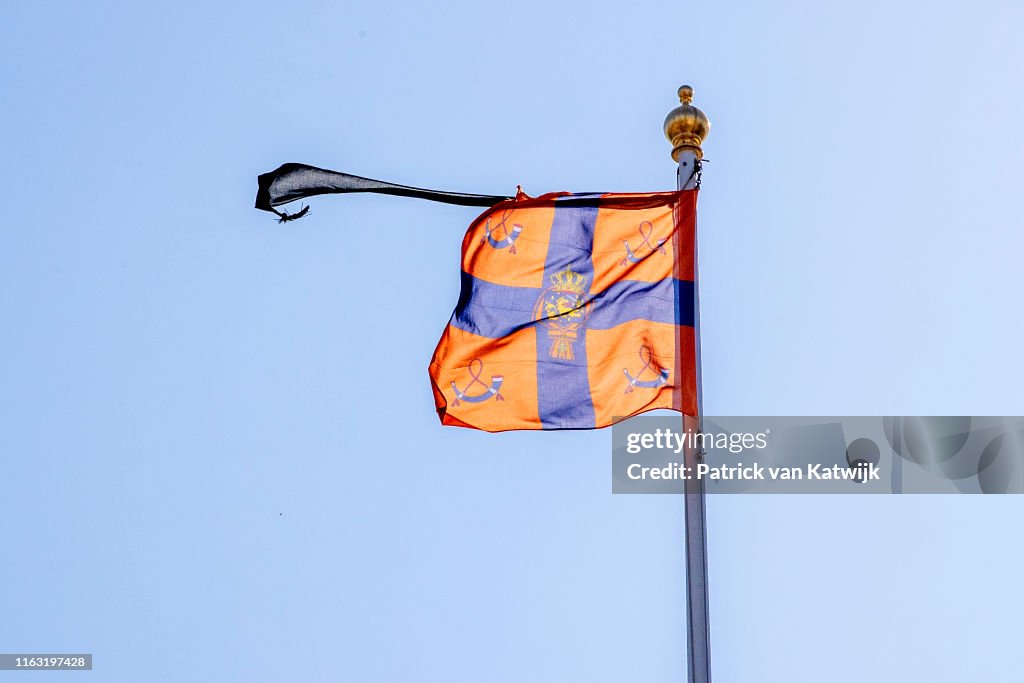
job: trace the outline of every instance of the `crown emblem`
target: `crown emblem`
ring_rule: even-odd
[[[581,296],[584,292],[585,278],[584,276],[569,269],[566,269],[550,276],[550,280],[553,286],[553,290],[559,292],[573,293]]]
[[[586,278],[581,274],[567,268],[550,276],[551,286],[543,292],[535,307],[534,320],[542,320],[547,329],[548,336],[551,340],[550,357],[571,361],[575,359],[574,344],[578,339],[589,312],[591,304],[584,302]]]

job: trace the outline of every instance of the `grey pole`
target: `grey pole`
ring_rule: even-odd
[[[688,683],[711,683],[708,581],[705,507],[706,499],[703,481],[692,476],[703,454],[688,439],[689,446],[684,451],[684,465],[692,477],[684,480],[685,545],[687,590],[687,627]],[[697,187],[702,156],[701,144],[709,131],[710,123],[702,111],[691,105],[693,89],[684,85],[678,91],[681,105],[668,114],[664,126],[665,133],[673,145],[672,158],[678,162],[677,186],[681,191]],[[697,240],[694,234],[694,317],[697,416],[683,416],[683,433],[700,433],[703,409],[701,384],[700,327],[697,246]]]

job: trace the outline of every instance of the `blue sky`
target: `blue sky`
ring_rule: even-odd
[[[0,226],[0,383],[1,650],[94,652],[96,681],[679,681],[685,674],[682,507],[679,497],[610,495],[610,432],[486,435],[438,426],[425,368],[458,295],[458,244],[477,210],[376,196],[321,198],[301,222],[282,226],[252,208],[256,175],[292,160],[406,184],[470,192],[649,191],[673,188],[674,170],[660,126],[684,81],[712,120],[700,209],[704,394],[706,414],[1023,414],[1019,261],[1024,233],[1016,192],[1024,143],[1020,3],[816,3],[452,4],[290,3],[9,3],[0,10],[0,102],[6,199]],[[730,497],[708,501],[713,658],[716,681],[1017,680],[1016,648],[1024,605],[1019,497]]]

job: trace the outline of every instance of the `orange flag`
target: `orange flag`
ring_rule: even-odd
[[[521,193],[490,208],[472,223],[462,244],[462,285],[459,301],[428,367],[441,423],[495,432],[516,429],[581,429],[607,426],[623,418],[662,407],[692,415],[696,413],[696,363],[694,261],[696,190],[645,194],[549,194],[533,198]]]

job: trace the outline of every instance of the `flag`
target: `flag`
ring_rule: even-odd
[[[532,198],[523,193],[490,208],[472,223],[462,242],[461,296],[428,366],[437,410],[442,423],[494,432],[517,429],[578,429],[604,427],[626,417],[662,407],[695,416],[697,409],[697,354],[694,271],[696,190],[647,194],[582,194],[554,193]]]

